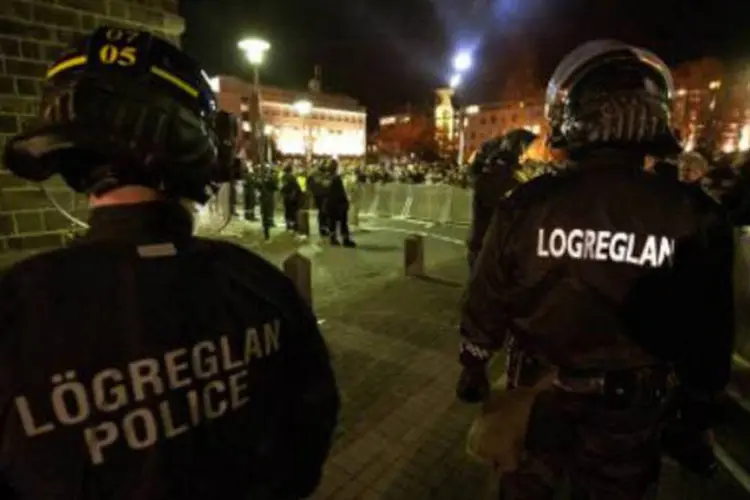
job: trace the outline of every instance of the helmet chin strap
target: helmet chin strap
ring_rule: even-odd
[[[41,182],[38,186],[40,190],[46,197],[55,209],[68,220],[75,225],[82,228],[87,229],[89,228],[89,225],[85,222],[79,219],[66,210],[59,202],[47,189]]]

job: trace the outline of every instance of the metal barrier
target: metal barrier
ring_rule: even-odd
[[[369,216],[390,217],[400,219],[411,219],[439,223],[469,224],[471,220],[471,190],[445,185],[418,185],[394,183],[388,184],[366,184],[358,186],[360,191],[358,202],[354,205],[361,215]]]

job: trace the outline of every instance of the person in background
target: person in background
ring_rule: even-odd
[[[338,164],[336,160],[331,160],[327,167],[330,178],[330,187],[325,204],[329,223],[329,236],[331,244],[337,246],[342,244],[346,247],[355,247],[356,245],[350,236],[348,221],[349,200],[343,180],[338,170]]]
[[[286,229],[290,231],[296,231],[298,226],[297,222],[298,218],[298,214],[302,204],[304,194],[294,173],[291,165],[287,165],[284,170],[281,182],[281,193],[284,209],[284,215],[286,223]]]

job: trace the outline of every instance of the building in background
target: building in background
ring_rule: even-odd
[[[464,131],[465,137],[465,159],[480,147],[482,143],[491,138],[500,136],[514,129],[524,128],[540,135],[545,130],[545,123],[543,111],[543,103],[539,100],[520,100],[467,106]]]
[[[453,105],[452,99],[455,93],[454,89],[448,88],[441,88],[436,90],[436,105],[434,111],[434,129],[435,139],[439,152],[445,155],[455,150],[457,125],[456,121],[458,115]]]
[[[434,159],[437,150],[434,125],[429,116],[421,113],[409,111],[408,113],[384,116],[379,120],[379,129],[373,137],[373,143],[378,154],[388,157],[414,157],[422,159]]]
[[[314,89],[307,91],[295,91],[262,85],[260,89],[260,107],[265,136],[270,139],[278,152],[284,155],[349,156],[363,156],[366,151],[366,109],[353,98],[341,95],[324,93]],[[220,107],[227,112],[246,117],[251,110],[253,91],[252,83],[230,76],[219,76],[212,79],[212,83],[217,94]],[[309,101],[313,106],[303,114],[296,104],[301,100]],[[244,132],[250,132],[252,119],[243,119],[242,125]]]

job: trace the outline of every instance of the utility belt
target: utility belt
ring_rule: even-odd
[[[675,386],[676,382],[672,369],[667,366],[655,366],[621,370],[605,371],[559,367],[553,386],[562,391],[568,393],[586,396],[600,397],[607,403],[619,407],[660,404],[665,402]]]

